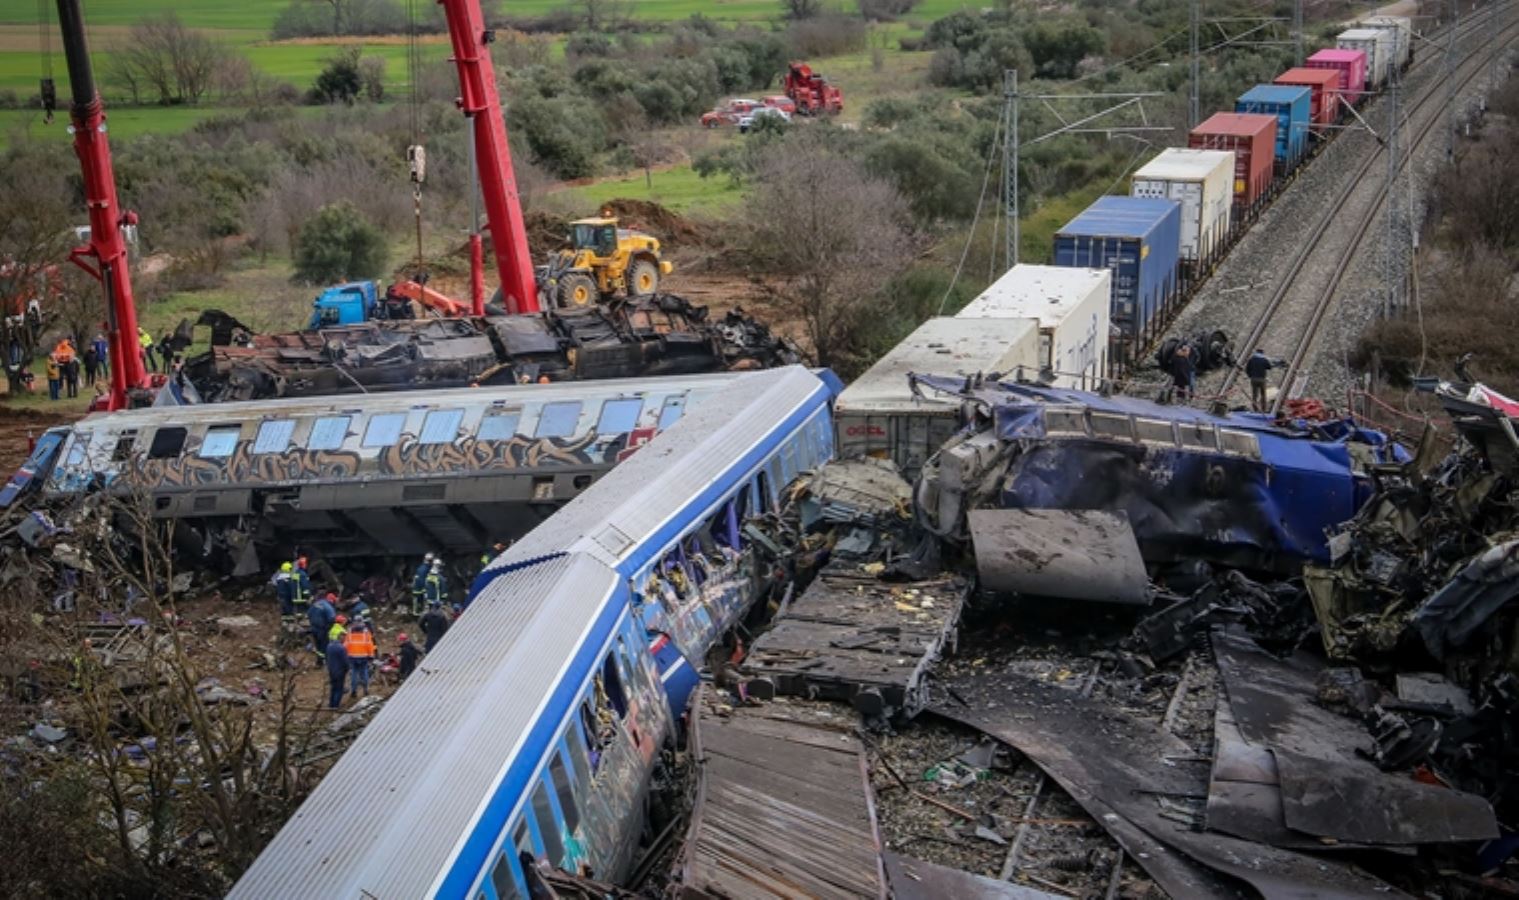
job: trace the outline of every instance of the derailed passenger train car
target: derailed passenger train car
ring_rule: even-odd
[[[1308,561],[1328,561],[1327,529],[1349,520],[1373,492],[1371,469],[1377,463],[1406,461],[1408,453],[1381,434],[1346,422],[1280,424],[1255,412],[1221,415],[1134,399],[1022,385],[986,385],[970,395],[984,414],[979,426],[942,452],[919,486],[919,507],[944,529],[970,507],[1121,511],[1128,516],[1146,563],[1199,559],[1254,570],[1292,572]],[[921,384],[951,393],[961,390],[961,381],[927,378]]]
[[[156,517],[177,520],[196,546],[223,546],[241,560],[250,547],[318,549],[326,557],[416,554],[438,549],[472,554],[494,542],[520,536],[738,376],[718,373],[707,375],[385,394],[376,396],[295,399],[143,409],[93,415],[60,430],[49,457],[31,466],[46,471],[43,499],[58,502],[95,490],[142,497]]]
[[[741,521],[775,508],[786,479],[832,456],[830,406],[839,386],[831,376],[789,367],[740,376],[486,568],[474,585],[471,604],[416,674],[390,699],[235,886],[231,898],[435,897],[504,900],[543,896],[529,884],[534,859],[613,883],[626,875],[635,861],[648,815],[650,784],[695,679],[693,665],[756,598],[762,574]]]

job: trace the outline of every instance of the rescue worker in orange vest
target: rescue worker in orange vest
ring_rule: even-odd
[[[364,619],[356,618],[343,640],[351,665],[351,674],[350,699],[355,698],[361,685],[366,698],[369,694],[370,670],[376,655],[376,647],[373,635]]]

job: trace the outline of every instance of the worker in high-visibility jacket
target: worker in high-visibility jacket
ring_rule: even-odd
[[[369,694],[370,671],[376,652],[374,637],[364,619],[355,619],[353,625],[344,638],[344,645],[349,657],[351,668],[350,698],[355,698],[361,685],[365,696]]]
[[[334,641],[341,641],[345,640],[347,629],[348,619],[345,615],[339,614],[329,628],[328,635],[329,642]],[[334,595],[329,593],[326,597],[327,602],[335,602]]]
[[[413,616],[420,617],[425,610],[426,580],[437,558],[434,554],[429,552],[424,557],[422,562],[415,570],[411,589],[412,599],[411,611]]]
[[[294,597],[295,584],[294,579],[294,564],[288,561],[283,563],[271,580],[275,591],[276,598],[279,604],[282,620],[289,620],[295,616]]]
[[[424,581],[424,598],[429,606],[446,602],[448,594],[447,584],[439,563],[435,560]]]
[[[306,612],[312,600],[312,591],[311,582],[307,570],[307,558],[303,556],[298,558],[294,565],[292,573],[292,604],[296,615]]]

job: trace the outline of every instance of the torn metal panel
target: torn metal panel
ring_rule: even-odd
[[[1378,898],[1407,896],[1350,865],[1215,834],[1180,829],[1165,814],[1163,799],[1206,797],[1207,779],[1192,767],[1172,765],[1167,760],[1193,755],[1190,747],[1168,733],[1073,692],[1009,672],[960,680],[951,685],[956,694],[970,699],[970,707],[934,706],[935,712],[991,735],[1025,753],[1132,852],[1122,828],[1113,828],[1115,819],[1127,821],[1171,851],[1156,858],[1135,854],[1136,859],[1163,888],[1176,897],[1229,897],[1242,895],[1233,879],[1245,882],[1266,896],[1276,898]],[[1184,855],[1185,865],[1173,864]]]
[[[1492,547],[1476,557],[1419,608],[1412,622],[1432,655],[1441,660],[1453,649],[1462,646],[1501,608],[1519,596],[1519,540],[1511,540]]]
[[[739,671],[749,691],[762,698],[782,694],[848,701],[867,716],[914,715],[927,703],[926,671],[952,641],[969,585],[954,575],[913,582],[889,583],[862,572],[860,566],[838,561],[831,563],[777,619],[771,629],[757,638]]]
[[[695,701],[691,737],[692,755],[698,766],[697,796],[679,865],[680,894],[684,898],[753,898],[806,896],[838,900],[887,897],[888,889],[880,852],[880,838],[862,745],[852,732],[852,718],[821,719],[818,710],[782,703],[734,709],[705,687]]]
[[[1058,900],[1063,896],[896,854],[887,851],[883,855],[893,900],[943,900],[950,897],[959,900]]]
[[[1149,602],[1148,577],[1127,515],[1094,510],[999,509],[970,511],[969,523],[981,585],[992,590],[1044,597],[1144,605]]]
[[[1496,838],[1497,824],[1491,806],[1482,797],[1418,782],[1404,774],[1384,773],[1364,757],[1374,749],[1362,725],[1316,704],[1318,666],[1307,660],[1281,661],[1264,652],[1244,635],[1221,632],[1214,633],[1213,648],[1235,720],[1244,739],[1272,750],[1279,770],[1285,825],[1294,831],[1337,840],[1380,845],[1421,844]]]
[[[1435,710],[1444,709],[1449,715],[1466,716],[1474,714],[1476,710],[1467,691],[1436,673],[1401,673],[1396,676],[1396,690],[1399,700],[1422,708]]]

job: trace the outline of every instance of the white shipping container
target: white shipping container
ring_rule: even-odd
[[[1368,90],[1380,89],[1385,83],[1392,51],[1391,36],[1387,30],[1375,28],[1354,28],[1343,32],[1337,37],[1336,45],[1339,49],[1360,50],[1367,55],[1367,68],[1366,77]]]
[[[1412,27],[1410,18],[1401,16],[1372,16],[1357,22],[1359,27],[1388,30],[1392,43],[1389,59],[1389,65],[1394,65],[1400,68],[1406,68],[1411,61],[1412,47]]]
[[[1197,263],[1210,263],[1221,250],[1228,235],[1232,208],[1235,164],[1233,151],[1180,148],[1168,148],[1138,170],[1132,178],[1131,196],[1176,200],[1181,204],[1181,232],[1179,256],[1182,260]]]
[[[962,319],[1037,319],[1039,328],[1038,367],[1054,375],[1053,386],[1093,390],[1107,372],[1112,270],[1021,264],[1013,267],[956,315]]]
[[[1024,377],[1032,378],[1038,367],[1039,328],[1035,319],[976,320],[941,317],[928,320],[852,383],[836,399],[834,413],[836,444],[840,458],[863,455],[892,459],[912,480],[925,462],[960,426],[960,400],[927,392],[916,398],[909,386],[908,373],[950,376],[999,373],[1009,380],[1016,377],[1021,367]]]

